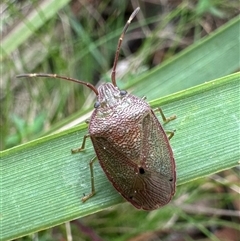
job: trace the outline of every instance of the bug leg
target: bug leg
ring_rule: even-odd
[[[86,134],[83,139],[81,147],[75,149],[71,149],[72,154],[73,154],[83,151],[85,148],[86,139],[90,137],[90,135],[88,134]]]
[[[82,198],[82,202],[84,202],[94,195],[95,193],[94,179],[93,166],[94,161],[98,158],[95,156],[89,163],[90,168],[91,180],[91,193],[90,193]],[[90,137],[90,135],[88,134],[84,136],[81,147],[74,149],[71,150],[72,154],[73,154],[83,151],[85,148],[86,139]]]
[[[82,202],[84,202],[93,196],[95,193],[94,179],[93,166],[94,161],[98,160],[97,159],[96,155],[89,163],[90,168],[91,180],[91,193],[90,193],[82,198]]]
[[[171,131],[169,130],[165,130],[166,133],[170,135],[168,135],[168,140],[169,140],[174,136],[175,130]]]
[[[176,115],[171,116],[167,118],[165,116],[161,108],[159,107],[153,110],[154,112],[158,111],[160,114],[164,123],[164,124],[168,123],[168,122],[173,120],[176,119]],[[173,133],[171,137],[174,135]]]

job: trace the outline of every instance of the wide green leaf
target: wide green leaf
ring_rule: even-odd
[[[0,165],[1,179],[1,194],[0,199],[1,207],[0,226],[1,240],[11,239],[54,226],[63,222],[94,213],[123,201],[121,197],[110,184],[97,162],[94,166],[94,178],[97,194],[85,203],[81,203],[81,198],[90,191],[90,175],[88,162],[95,155],[90,141],[88,141],[85,152],[72,155],[69,149],[77,147],[81,144],[83,137],[87,132],[87,125],[83,124],[77,127],[24,144],[2,152]],[[240,116],[239,103],[239,94],[240,74],[236,73],[160,99],[151,102],[152,107],[161,106],[167,116],[176,114],[178,118],[167,125],[167,129],[176,129],[176,133],[171,142],[177,164],[177,184],[179,185],[210,174],[236,166],[239,160],[239,120]]]

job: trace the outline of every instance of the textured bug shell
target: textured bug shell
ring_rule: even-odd
[[[89,125],[89,133],[98,159],[102,168],[113,185],[123,197],[137,208],[147,210],[151,210],[156,209],[168,203],[171,199],[175,192],[176,173],[175,172],[175,163],[172,150],[170,146],[168,138],[154,113],[148,104],[142,99],[130,94],[121,91],[110,83],[102,84],[98,89],[99,93],[96,108],[93,113]]]

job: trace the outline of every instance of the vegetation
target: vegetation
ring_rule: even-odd
[[[124,25],[134,6],[129,5],[128,1],[121,1],[121,5],[111,1],[98,1],[94,4],[64,1],[47,2],[35,1],[21,1],[11,4],[4,3],[2,51],[1,136],[1,187],[1,200],[0,239],[4,240],[29,235],[17,240],[58,240],[63,239],[72,240],[138,240],[152,240],[156,237],[163,239],[174,235],[185,240],[201,239],[223,240],[225,234],[237,235],[239,231],[239,215],[237,183],[239,179],[236,166],[239,159],[239,101],[239,73],[231,74],[239,70],[239,36],[235,36],[239,28],[239,1],[181,1],[177,3],[171,1],[165,5],[141,2],[141,11],[131,25],[123,43],[117,76],[120,88],[128,90],[139,96],[146,96],[153,107],[161,105],[166,115],[176,114],[178,118],[165,128],[177,130],[172,142],[177,164],[178,186],[176,195],[172,203],[161,209],[150,213],[136,210],[122,199],[111,186],[97,163],[94,168],[97,187],[97,194],[83,205],[79,199],[90,190],[90,177],[87,163],[94,154],[90,142],[82,156],[71,155],[69,150],[80,145],[83,136],[87,131],[85,123],[73,128],[76,123],[82,123],[89,115],[95,99],[94,93],[82,86],[54,79],[15,79],[16,74],[30,72],[56,73],[77,78],[98,85],[103,82],[110,81],[110,72],[118,39]],[[74,219],[70,224],[60,224]],[[236,240],[233,235],[229,240]],[[54,134],[57,130],[61,133]]]

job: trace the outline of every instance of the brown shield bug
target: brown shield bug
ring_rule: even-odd
[[[119,39],[116,52],[111,77],[113,83],[102,84],[97,90],[92,84],[68,77],[51,74],[24,74],[16,76],[18,77],[50,77],[63,79],[85,85],[95,92],[97,99],[95,103],[93,112],[89,123],[88,132],[84,137],[81,147],[77,149],[72,150],[72,154],[84,150],[86,139],[90,136],[96,155],[90,162],[91,180],[92,189],[91,193],[83,197],[81,201],[85,201],[95,194],[93,171],[93,163],[97,158],[100,164],[109,180],[118,192],[128,201],[138,209],[153,210],[165,205],[171,200],[175,192],[176,178],[175,163],[172,150],[169,141],[174,133],[170,132],[169,138],[163,129],[154,112],[144,98],[140,98],[130,94],[126,90],[121,90],[117,87],[115,77],[116,68],[120,49],[124,36],[129,25],[141,8],[137,8],[131,15],[125,26]],[[166,119],[160,107],[158,109],[165,123],[176,118],[176,115]]]

